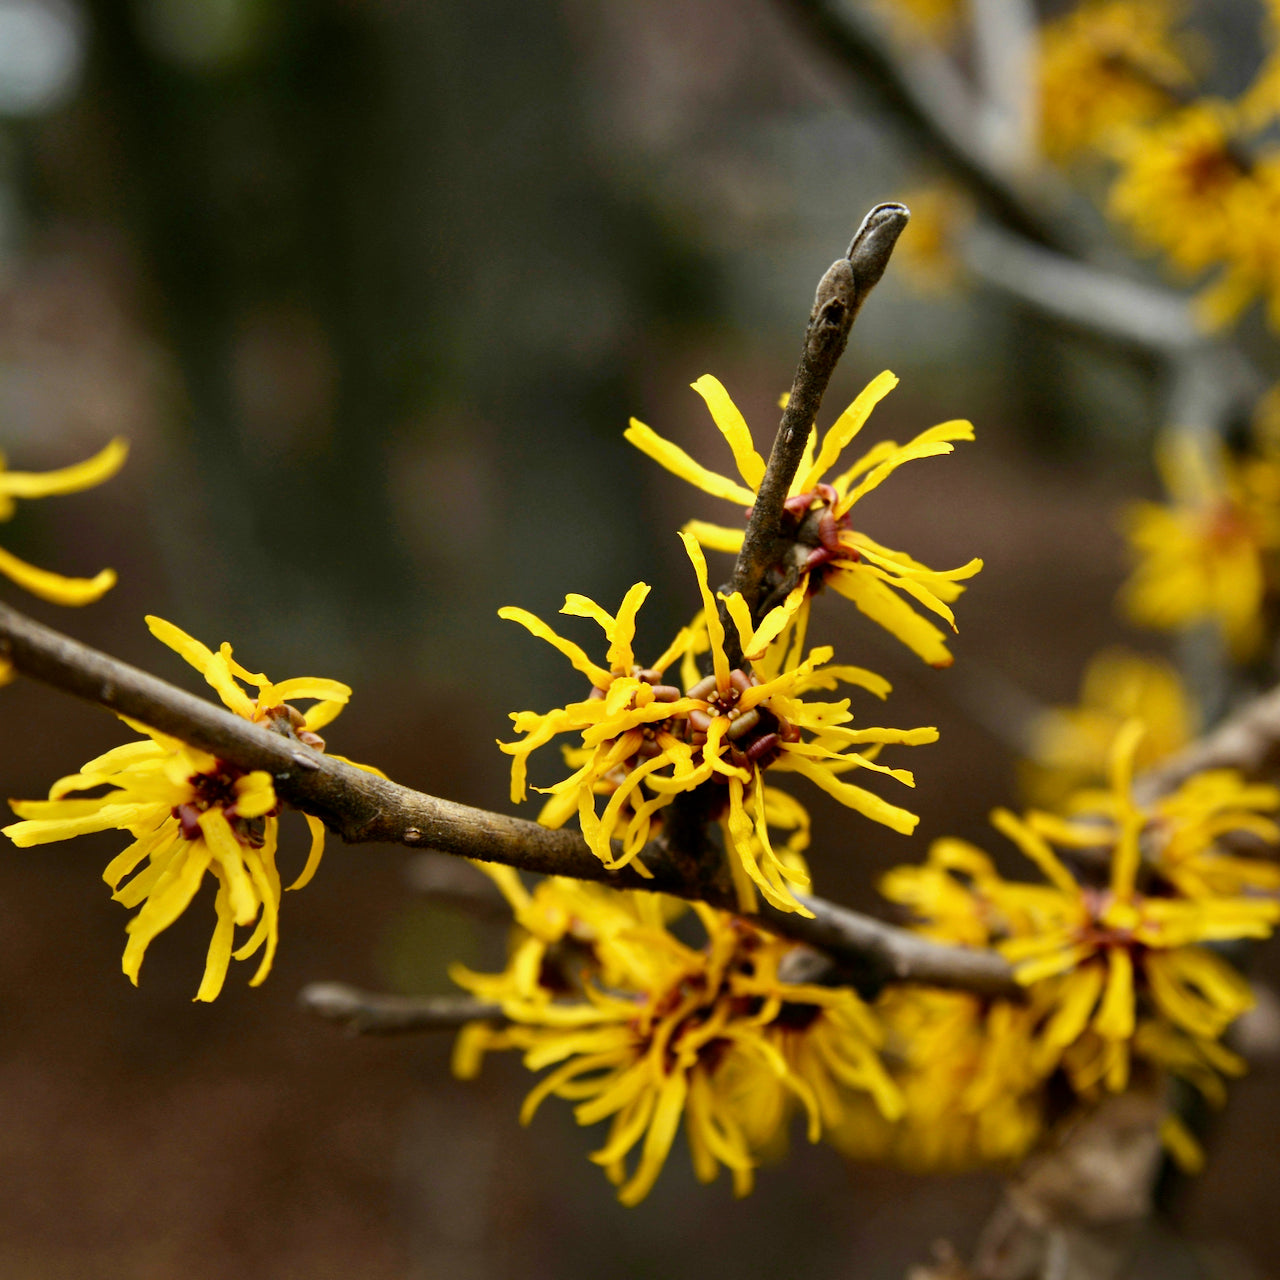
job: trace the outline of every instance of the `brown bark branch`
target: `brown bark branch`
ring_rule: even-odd
[[[317,817],[347,842],[394,843],[509,865],[532,873],[565,876],[604,883],[620,889],[642,889],[702,900],[732,912],[737,900],[728,883],[691,883],[681,862],[661,840],[651,842],[642,855],[651,879],[633,869],[608,872],[579,834],[441,799],[372,775],[249,721],[0,605],[0,653],[21,673],[171,735],[245,769],[269,771],[281,800]],[[914,934],[819,899],[811,899],[814,920],[764,907],[754,919],[771,931],[821,949],[870,991],[888,982],[921,982],[1013,998],[1020,995],[1006,960],[994,953],[936,945]]]
[[[878,204],[866,215],[846,254],[828,269],[818,286],[792,388],[744,534],[743,542],[728,589],[741,592],[755,617],[759,609],[765,573],[778,559],[782,511],[826,390],[861,307],[886,270],[896,242],[909,221],[909,211],[899,203]],[[731,666],[741,661],[736,628],[726,625],[726,646]]]

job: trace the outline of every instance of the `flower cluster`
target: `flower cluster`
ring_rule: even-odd
[[[1006,881],[983,851],[953,840],[935,845],[925,866],[898,869],[885,879],[884,892],[910,911],[931,936],[968,945],[994,945],[1013,963],[1015,976],[1028,990],[1028,1005],[1018,1021],[1026,1045],[1016,1059],[1029,1065],[1032,1076],[1008,1094],[1029,1097],[1057,1073],[1082,1097],[1126,1089],[1135,1062],[1187,1077],[1213,1101],[1221,1096],[1220,1075],[1238,1073],[1239,1062],[1219,1041],[1225,1029],[1254,1002],[1248,983],[1210,944],[1269,936],[1280,917],[1280,867],[1254,854],[1280,841],[1280,828],[1270,814],[1280,807],[1280,789],[1245,782],[1231,770],[1197,774],[1168,797],[1144,806],[1133,798],[1133,761],[1144,731],[1140,721],[1124,724],[1111,749],[1108,788],[1078,792],[1060,815],[1032,810],[1022,817],[997,809],[991,821],[1039,869],[1040,882]],[[1189,1156],[1188,1136],[1171,1121],[1169,1131],[1175,1155]]]
[[[684,905],[652,894],[620,893],[553,877],[529,892],[510,870],[491,871],[518,920],[508,965],[498,974],[477,974],[456,965],[451,974],[461,986],[501,1007],[508,1025],[475,1022],[462,1029],[455,1048],[455,1073],[472,1078],[489,1050],[519,1049],[529,1070],[551,1069],[527,1096],[520,1117],[527,1124],[548,1096],[572,1101],[579,1124],[610,1123],[604,1145],[591,1156],[615,1185],[621,1202],[632,1206],[646,1196],[661,1172],[682,1122],[697,1178],[708,1183],[726,1166],[738,1195],[749,1193],[762,1152],[777,1141],[795,1108],[805,1112],[810,1141],[845,1122],[849,1108],[866,1103],[890,1120],[901,1114],[902,1100],[879,1060],[880,1030],[868,1007],[850,990],[787,980],[787,960],[795,947],[733,916],[693,903],[704,938],[697,945],[679,939],[672,928]]]
[[[884,698],[889,682],[862,667],[834,664],[830,646],[805,651],[810,597],[826,583],[936,666],[951,663],[942,632],[913,609],[917,603],[955,627],[950,605],[982,562],[939,573],[851,529],[848,516],[855,503],[907,460],[949,453],[954,440],[973,438],[968,422],[943,423],[904,446],[882,441],[829,483],[821,480],[897,380],[886,372],[865,389],[820,441],[813,432],[785,508],[781,538],[784,559],[770,569],[755,611],[740,593],[712,594],[703,547],[740,550],[745,533],[692,520],[680,535],[696,575],[702,610],[650,667],[637,662],[634,645],[638,612],[650,589],[643,582],[631,587],[615,615],[580,594],[567,596],[563,613],[595,620],[609,643],[604,666],[522,608],[499,611],[557,648],[591,684],[587,698],[548,712],[513,712],[518,741],[498,744],[512,757],[511,796],[516,803],[526,798],[530,754],[562,733],[578,736],[563,752],[572,773],[550,787],[539,821],[558,828],[576,813],[587,844],[610,870],[630,865],[646,875],[642,851],[656,833],[667,807],[697,794],[701,821],[719,821],[740,908],[752,912],[760,896],[779,909],[809,914],[797,893],[808,889],[808,816],[799,802],[765,782],[766,773],[796,772],[848,807],[905,835],[915,829],[916,816],[845,777],[856,771],[873,771],[913,787],[912,773],[879,763],[876,757],[885,745],[919,745],[937,740],[936,728],[854,728],[849,699],[819,700],[811,695],[844,683]],[[750,508],[766,470],[744,420],[718,380],[706,375],[695,383],[733,454],[742,481],[711,473],[634,418],[625,436],[645,453],[706,491]]]
[[[1125,516],[1125,531],[1135,559],[1135,571],[1122,592],[1121,606],[1133,621],[1160,630],[1182,630],[1206,621],[1217,625],[1237,660],[1255,658],[1265,639],[1264,606],[1276,589],[1277,554],[1280,550],[1280,460],[1255,455],[1238,461],[1223,451],[1211,456],[1198,439],[1179,435],[1158,453],[1157,460],[1172,501],[1168,505],[1146,502],[1132,505]]]
[[[269,773],[242,769],[141,724],[125,721],[147,737],[111,750],[54,784],[46,801],[10,801],[20,820],[3,830],[20,848],[110,829],[128,830],[134,841],[110,862],[102,876],[123,906],[141,908],[128,924],[122,971],[136,984],[147,946],[187,909],[208,873],[218,882],[214,905],[216,923],[196,1000],[212,1001],[221,991],[231,958],[243,960],[262,952],[251,986],[262,982],[270,970],[277,946],[281,883],[276,861],[280,806]],[[147,617],[152,634],[198,670],[233,712],[323,750],[325,744],[316,732],[340,713],[352,690],[330,679],[302,677],[276,683],[237,664],[227,643],[215,653],[164,619]],[[313,878],[324,848],[324,825],[315,817],[304,815],[311,833],[311,849],[301,873],[288,888],[299,889]],[[235,927],[253,925],[252,933],[235,948]],[[304,714],[290,704],[296,698],[314,701]],[[96,798],[75,794],[109,788]],[[257,690],[252,698],[243,686]]]
[[[1183,11],[1165,0],[1088,0],[1041,30],[1040,115],[1044,153],[1059,162],[1091,157],[1111,163],[1116,171],[1106,208],[1113,219],[1127,228],[1139,248],[1160,254],[1171,270],[1187,278],[1218,273],[1199,298],[1199,315],[1209,327],[1231,323],[1257,298],[1264,300],[1272,328],[1280,328],[1280,157],[1269,132],[1280,110],[1280,61],[1274,12],[1268,24],[1269,52],[1248,88],[1234,100],[1200,96],[1176,24]]]
[[[882,744],[916,745],[936,741],[937,729],[852,728],[848,701],[816,701],[803,695],[848,682],[883,697],[890,687],[883,679],[862,668],[832,665],[829,646],[800,657],[804,634],[795,631],[790,647],[778,643],[778,633],[789,621],[786,606],[778,606],[754,629],[744,601],[736,593],[724,601],[745,662],[732,667],[726,648],[726,632],[707,581],[705,558],[693,535],[681,535],[696,574],[703,607],[697,627],[682,632],[651,669],[636,666],[632,647],[636,613],[649,587],[633,586],[615,616],[581,596],[569,596],[564,612],[594,618],[610,643],[606,670],[524,610],[504,609],[501,613],[557,647],[592,682],[589,698],[543,714],[522,711],[511,716],[522,741],[498,744],[513,757],[512,796],[517,802],[526,796],[528,755],[560,732],[578,733],[581,745],[566,752],[574,773],[552,786],[539,821],[558,827],[576,811],[587,843],[607,867],[644,866],[640,854],[662,812],[680,796],[709,787],[709,817],[721,817],[741,907],[754,910],[756,891],[782,910],[808,912],[793,890],[809,887],[798,841],[782,852],[775,849],[769,826],[805,833],[808,819],[798,804],[763,783],[766,770],[797,772],[849,807],[904,834],[914,829],[916,816],[841,776],[853,770],[870,770],[914,786],[910,772],[879,764],[873,757]],[[702,634],[713,670],[683,690],[665,683],[664,673],[679,654],[695,647],[695,630]]]
[[[806,915],[808,816],[800,802],[771,784],[781,773],[798,773],[848,807],[905,835],[917,818],[849,778],[868,770],[914,786],[912,774],[878,761],[883,747],[933,742],[935,728],[855,727],[849,699],[829,696],[841,684],[884,698],[889,682],[865,668],[834,663],[832,647],[806,647],[811,597],[827,584],[936,667],[951,664],[944,633],[916,609],[955,625],[950,606],[982,562],[939,573],[852,527],[854,505],[906,461],[948,453],[973,431],[967,422],[943,423],[906,444],[883,441],[842,471],[838,459],[897,380],[887,373],[874,380],[821,439],[811,432],[775,541],[781,549],[754,608],[738,591],[712,592],[703,547],[733,552],[741,549],[744,532],[692,520],[680,535],[695,575],[701,610],[648,667],[636,657],[637,620],[650,587],[636,583],[613,614],[580,594],[566,597],[563,613],[596,622],[608,647],[601,663],[522,608],[499,611],[560,651],[591,686],[585,698],[548,712],[514,712],[517,740],[498,744],[512,759],[511,798],[526,798],[531,754],[562,734],[569,775],[549,786],[539,821],[556,828],[577,815],[586,843],[606,867],[647,872],[644,852],[679,803],[701,824],[718,823],[741,912],[753,912],[759,903]],[[683,1122],[696,1175],[707,1182],[725,1165],[743,1195],[763,1154],[777,1146],[793,1110],[806,1112],[810,1139],[858,1128],[857,1117],[891,1127],[903,1122],[903,1095],[880,1061],[881,1025],[852,989],[803,982],[793,970],[799,950],[743,919],[694,903],[703,940],[691,944],[685,907],[672,900],[549,878],[529,892],[513,871],[487,869],[507,897],[518,922],[507,968],[493,975],[454,969],[457,982],[503,1011],[504,1024],[472,1023],[459,1035],[454,1060],[458,1075],[474,1076],[488,1050],[518,1049],[531,1070],[550,1069],[524,1102],[525,1122],[549,1095],[572,1101],[580,1124],[611,1121],[604,1147],[594,1155],[630,1205],[647,1195]],[[707,376],[694,383],[734,456],[738,478],[717,475],[633,419],[627,439],[680,477],[751,512],[767,468],[740,413],[719,381]]]

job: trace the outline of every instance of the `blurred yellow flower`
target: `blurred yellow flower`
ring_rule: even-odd
[[[841,1122],[829,1128],[828,1141],[850,1158],[893,1163],[918,1172],[945,1172],[1013,1162],[1024,1156],[1043,1132],[1045,1106],[1042,1076],[1033,1067],[1032,1040],[1036,1017],[1034,1009],[1001,1001],[989,1003],[965,993],[906,986],[888,988],[873,1007],[885,1030],[884,1060],[903,1097],[902,1113],[895,1119],[871,1109],[862,1098],[853,1100]]]
[[[1036,865],[1045,880],[1037,884],[1003,879],[985,853],[959,841],[936,841],[925,868],[898,868],[886,877],[882,890],[913,913],[921,930],[940,940],[997,948],[1013,963],[1016,979],[1028,988],[1032,1035],[1026,1065],[1042,1081],[1061,1067],[1078,1093],[1125,1089],[1133,1053],[1202,1087],[1206,1072],[1229,1072],[1232,1059],[1216,1043],[1228,1025],[1253,1004],[1248,982],[1204,943],[1269,936],[1280,915],[1275,864],[1221,848],[1224,838],[1276,843],[1280,830],[1267,813],[1280,807],[1280,789],[1247,784],[1225,771],[1196,775],[1176,791],[1144,809],[1132,794],[1133,764],[1143,731],[1140,721],[1127,721],[1117,734],[1110,753],[1108,788],[1076,793],[1065,817],[1031,809],[1022,819],[1003,809],[992,814],[992,823]],[[1090,873],[1076,876],[1054,846],[1076,858]],[[1101,865],[1108,874],[1102,887],[1093,873]]]
[[[646,1196],[660,1173],[682,1121],[697,1178],[709,1183],[722,1165],[730,1170],[738,1196],[751,1191],[759,1150],[774,1138],[796,1105],[806,1111],[811,1141],[844,1116],[847,1098],[866,1093],[885,1114],[898,1115],[901,1100],[878,1059],[879,1028],[865,1004],[849,989],[790,983],[780,975],[780,965],[795,946],[701,904],[692,904],[706,936],[701,947],[684,943],[666,927],[679,906],[650,895],[598,891],[584,898],[562,881],[548,881],[535,888],[530,903],[569,922],[578,948],[554,956],[543,949],[533,970],[528,929],[518,930],[509,964],[502,974],[482,975],[454,966],[454,981],[486,999],[499,1002],[510,1026],[472,1023],[461,1031],[453,1057],[456,1073],[473,1077],[486,1050],[519,1048],[530,1071],[553,1067],[526,1098],[520,1118],[526,1124],[549,1095],[572,1101],[579,1124],[611,1120],[605,1145],[591,1156],[617,1187],[620,1202],[633,1206]]]
[[[1230,204],[1239,186],[1250,182],[1236,149],[1233,115],[1225,103],[1200,100],[1149,126],[1129,129],[1117,143],[1115,152],[1121,168],[1110,194],[1109,210],[1113,217],[1129,225],[1140,245],[1162,251],[1177,269],[1194,274],[1229,258],[1234,230]]]
[[[898,383],[893,373],[884,372],[871,382],[825,434],[819,448],[815,431],[791,486],[785,512],[785,531],[791,542],[786,560],[771,569],[765,589],[785,601],[788,617],[807,611],[808,597],[826,585],[851,600],[870,619],[886,629],[931,665],[945,668],[953,662],[944,633],[912,608],[914,604],[942,619],[953,632],[956,622],[949,606],[964,589],[959,583],[982,569],[979,558],[951,571],[934,571],[901,552],[890,550],[850,527],[853,506],[906,461],[953,452],[953,441],[973,439],[973,425],[959,419],[930,428],[904,446],[883,440],[830,482],[822,480],[864,425],[876,404]],[[625,438],[665,468],[713,496],[750,508],[765,471],[765,462],[755,447],[747,424],[719,381],[707,374],[691,385],[703,398],[733,454],[741,481],[710,471],[644,424],[632,419]],[[693,520],[684,527],[706,548],[735,553],[741,549],[744,530]]]
[[[1075,789],[1100,782],[1105,777],[1110,746],[1123,721],[1137,717],[1148,727],[1134,762],[1140,771],[1177,752],[1197,734],[1198,714],[1174,666],[1163,660],[1116,648],[1104,650],[1091,659],[1083,676],[1079,703],[1071,707],[1055,707],[1043,713],[1032,725],[1030,757],[1020,775],[1030,802],[1052,809]]]
[[[1040,117],[1042,146],[1051,159],[1070,160],[1086,149],[1100,147],[1119,127],[1149,121],[1170,109],[1191,84],[1191,75],[1171,36],[1176,7],[1161,0],[1088,0],[1066,14],[1045,23],[1041,29],[1040,74]]]
[[[1224,256],[1224,271],[1202,291],[1196,301],[1196,315],[1206,328],[1215,329],[1233,323],[1257,297],[1265,301],[1267,322],[1273,331],[1280,331],[1280,158],[1274,151],[1250,160],[1247,180],[1236,183],[1226,196],[1227,250]]]
[[[119,470],[128,453],[127,442],[117,437],[97,454],[83,462],[58,470],[41,473],[15,472],[6,469],[4,455],[0,453],[0,521],[11,519],[15,509],[15,500],[73,493],[103,483]],[[98,599],[117,582],[114,570],[104,569],[91,579],[68,578],[28,564],[0,547],[0,573],[34,595],[51,602],[66,605],[85,605]]]
[[[1258,458],[1235,462],[1222,451],[1215,460],[1208,458],[1201,443],[1184,434],[1158,451],[1157,462],[1172,500],[1168,506],[1147,502],[1132,504],[1125,513],[1123,527],[1137,565],[1120,595],[1121,607],[1135,623],[1163,630],[1180,630],[1208,621],[1218,625],[1237,660],[1252,658],[1264,638],[1262,607],[1269,588],[1270,561],[1280,544],[1280,463]]]
[[[264,953],[250,985],[259,985],[269,973],[277,945],[281,880],[275,864],[279,805],[269,773],[245,770],[133,721],[125,721],[147,738],[115,748],[55,783],[46,801],[10,801],[21,820],[3,829],[16,845],[26,847],[109,829],[127,830],[135,841],[110,862],[103,875],[118,902],[141,910],[129,921],[122,968],[135,986],[148,944],[187,909],[208,872],[217,882],[216,923],[197,1000],[211,1001],[220,993],[230,961]],[[323,750],[323,741],[314,733],[338,715],[350,696],[350,687],[329,679],[302,677],[274,683],[239,666],[225,642],[216,654],[169,622],[148,616],[151,633],[199,670],[230,710],[254,722],[271,725]],[[304,814],[313,839],[306,865],[290,889],[302,888],[314,875],[323,852],[324,826],[318,819]],[[234,929],[257,922],[250,936],[233,951]],[[301,698],[315,701],[304,715],[285,700]],[[109,787],[101,797],[72,798],[72,794]],[[258,697],[252,699],[239,682],[256,687]]]
[[[1240,114],[1225,103],[1202,99],[1147,127],[1133,127],[1118,138],[1114,150],[1122,168],[1111,191],[1110,214],[1129,226],[1140,245],[1163,252],[1175,269],[1190,274],[1221,268],[1196,300],[1195,314],[1206,327],[1217,328],[1233,322],[1256,297],[1266,301],[1268,323],[1280,330],[1280,157],[1274,150],[1253,155],[1242,143]]]
[[[895,261],[906,271],[909,279],[921,292],[933,293],[947,292],[955,287],[962,271],[956,253],[956,243],[973,219],[973,207],[963,194],[951,188],[929,187],[910,192],[902,198],[911,211],[911,221],[897,248]]]
[[[1074,807],[1080,816],[1066,820],[1032,810],[1023,820],[998,809],[992,822],[1037,865],[1048,884],[1003,886],[998,899],[1015,903],[1031,922],[997,945],[1014,964],[1017,980],[1031,987],[1048,982],[1055,1008],[1040,1037],[1047,1053],[1076,1054],[1067,1064],[1077,1088],[1085,1089],[1100,1081],[1113,1092],[1125,1088],[1140,1002],[1145,999],[1155,1012],[1196,1039],[1213,1041],[1254,1002],[1248,983],[1225,961],[1199,943],[1268,936],[1280,915],[1280,901],[1273,896],[1218,895],[1201,882],[1195,895],[1139,891],[1138,882],[1151,815],[1134,802],[1131,789],[1134,757],[1144,726],[1132,720],[1120,730],[1112,749],[1109,790],[1079,796]],[[1104,849],[1110,861],[1109,885],[1100,891],[1079,882],[1050,844],[1073,850]],[[1225,834],[1224,824],[1209,821],[1204,841]],[[1252,815],[1240,819],[1248,830]]]
[[[988,947],[1004,916],[995,905],[1003,881],[990,857],[978,847],[957,838],[945,837],[931,842],[924,864],[896,866],[881,878],[879,888],[884,897],[907,910],[917,922],[916,931],[942,942],[975,947]]]
[[[1197,772],[1175,789],[1143,807],[1142,854],[1147,869],[1183,899],[1205,901],[1257,894],[1273,895],[1280,887],[1280,866],[1270,857],[1259,856],[1280,845],[1280,825],[1272,815],[1280,808],[1280,788],[1268,784],[1247,782],[1236,770],[1220,769]],[[1033,810],[1026,819],[1031,827],[1067,848],[1093,849],[1117,841],[1134,804],[1129,794],[1113,789],[1080,789],[1061,806],[1064,818]]]

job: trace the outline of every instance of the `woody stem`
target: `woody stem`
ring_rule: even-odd
[[[765,573],[778,560],[782,518],[785,503],[826,390],[861,307],[885,271],[897,241],[910,217],[908,209],[899,203],[878,204],[866,215],[846,254],[828,269],[818,286],[792,387],[746,529],[727,593],[740,591],[755,617],[760,606]],[[722,605],[722,619],[726,624],[726,649],[732,667],[742,661],[736,628],[730,624]]]
[[[318,818],[347,842],[393,843],[513,866],[526,871],[600,882],[622,889],[661,891],[734,911],[737,898],[724,876],[703,880],[661,840],[651,842],[640,856],[653,875],[645,879],[632,866],[609,872],[579,834],[434,797],[364,771],[246,719],[64,635],[0,603],[0,653],[18,672],[177,738],[248,771],[270,772],[278,798]],[[889,982],[919,981],[992,995],[1017,996],[1008,962],[994,953],[937,945],[909,932],[818,899],[812,899],[813,920],[765,907],[754,917],[762,927],[825,951],[867,991]]]

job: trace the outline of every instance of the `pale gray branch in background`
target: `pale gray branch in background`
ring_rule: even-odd
[[[1038,54],[1038,28],[1034,5],[1025,0],[968,0],[979,106],[975,124],[980,133],[982,150],[992,156],[999,171],[1016,175],[1028,173],[1037,162],[1039,125]]]
[[[336,982],[311,983],[299,992],[298,1001],[301,1007],[323,1019],[342,1024],[353,1034],[392,1034],[430,1030],[455,1030],[469,1022],[481,1020],[505,1021],[505,1016],[499,1006],[467,996],[408,997],[370,993]]]
[[[1195,327],[1182,294],[1125,278],[1037,245],[1004,229],[980,221],[963,236],[957,249],[962,264],[975,280],[1014,297],[1059,322],[1112,339],[1119,344],[1155,354],[1180,355],[1205,344],[1204,335]]]
[[[1068,204],[1068,194],[1051,172],[1038,168],[1033,182],[1012,167],[1006,157],[984,143],[978,124],[981,107],[957,67],[945,55],[921,42],[905,49],[894,42],[879,19],[861,6],[827,0],[783,0],[783,8],[803,25],[819,48],[840,62],[855,89],[875,94],[915,136],[917,142],[982,203],[1003,225],[1039,243],[1064,249],[1078,246],[1079,231],[1067,223],[1061,211]]]

